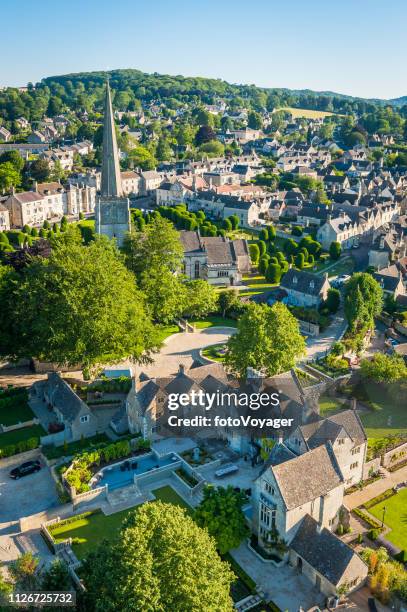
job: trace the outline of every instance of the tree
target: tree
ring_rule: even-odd
[[[281,269],[279,264],[277,263],[270,263],[267,268],[265,277],[268,282],[274,284],[279,283],[281,278]]]
[[[225,218],[222,223],[223,227],[226,231],[231,231],[232,229],[232,224],[229,218]]]
[[[325,305],[332,314],[336,313],[339,307],[340,303],[340,292],[338,289],[334,288],[330,288],[328,291],[327,298],[325,304]]]
[[[383,291],[379,284],[370,274],[360,272],[353,275],[351,279],[345,284],[345,297],[344,302],[345,314],[352,332],[364,332],[374,327],[374,317],[381,313],[383,302]]]
[[[234,214],[229,217],[229,219],[232,225],[233,230],[234,230],[238,229],[239,225],[239,218],[238,216]]]
[[[49,164],[46,160],[38,159],[31,162],[30,167],[30,174],[32,178],[36,181],[40,182],[45,182],[49,179],[50,175],[50,169]]]
[[[258,244],[260,258],[266,254],[267,249],[266,242],[263,240],[258,240],[257,244]]]
[[[228,350],[225,357],[225,364],[242,380],[246,375],[247,368],[251,367],[262,370],[269,376],[285,372],[294,366],[295,360],[305,352],[305,342],[303,337],[300,333],[297,319],[293,316],[284,304],[276,303],[272,307],[262,304],[250,303],[238,323],[237,333],[228,340]]]
[[[9,570],[15,583],[15,587],[19,590],[25,591],[26,590],[35,590],[38,584],[37,569],[39,563],[39,559],[35,557],[31,552],[28,552],[23,554],[16,560],[10,563]]]
[[[249,245],[249,250],[251,261],[253,265],[257,265],[259,260],[260,255],[260,251],[259,246],[255,243]]]
[[[11,162],[5,162],[0,164],[0,191],[9,191],[13,187],[18,187],[21,182],[21,175],[20,173]]]
[[[268,255],[264,256],[262,256],[259,261],[258,268],[259,273],[264,276],[268,267],[270,259],[270,256]]]
[[[248,127],[255,130],[261,130],[262,128],[262,118],[260,114],[258,112],[254,111],[250,111],[248,115]]]
[[[45,591],[67,591],[71,590],[72,583],[69,571],[65,563],[64,563],[59,559],[55,559],[42,576],[41,583],[41,589]]]
[[[84,560],[81,570],[86,589],[84,596],[84,608],[90,612],[114,612],[118,610],[131,610],[135,612],[155,612],[159,610],[170,610],[174,612],[183,612],[187,610],[207,610],[232,611],[233,605],[229,593],[231,583],[234,578],[227,563],[223,562],[218,555],[213,538],[187,515],[186,511],[178,506],[158,501],[142,505],[127,517],[117,538],[111,543],[104,543]]]
[[[169,142],[165,138],[161,137],[160,136],[157,146],[155,155],[156,155],[157,160],[161,161],[165,161],[170,160],[173,156],[173,152]]]
[[[225,152],[225,148],[223,144],[216,140],[212,140],[201,144],[199,148],[199,152],[204,154],[210,157],[223,157]]]
[[[7,163],[5,162],[10,162],[14,167],[17,172],[21,173],[24,167],[24,160],[18,151],[11,150],[5,152],[0,155],[0,164]]]
[[[236,492],[231,485],[225,488],[209,485],[204,488],[202,501],[197,508],[194,514],[194,518],[199,526],[207,529],[210,535],[215,538],[219,552],[223,554],[233,548],[237,548],[244,539],[248,536],[249,532],[244,514],[242,508],[246,501],[245,495],[240,492]]]
[[[186,297],[185,299],[186,307],[183,312],[184,316],[198,317],[202,317],[207,315],[212,312],[216,311],[218,299],[215,289],[205,280],[198,279],[185,282],[186,292]]]
[[[268,225],[268,238],[271,242],[275,240],[276,236],[276,230],[274,226],[270,225],[269,227]]]
[[[207,143],[216,139],[216,134],[213,129],[213,128],[207,125],[202,125],[198,130],[195,136],[195,144],[198,146],[203,145],[201,144]]]
[[[329,254],[331,259],[334,260],[338,260],[341,254],[341,244],[336,241],[332,241],[330,245],[329,250]]]
[[[221,313],[223,318],[232,311],[239,308],[241,304],[236,290],[226,290],[228,291],[223,291],[219,293],[218,300],[218,305]]]
[[[42,360],[71,365],[81,363],[87,366],[128,358],[144,362],[158,345],[156,333],[146,312],[144,296],[136,287],[134,276],[127,270],[115,245],[104,237],[98,237],[86,247],[77,243],[68,232],[53,241],[53,249],[49,258],[36,258],[18,273],[8,269],[0,269],[0,343],[2,355],[14,358],[34,357]]]
[[[267,228],[262,228],[259,233],[259,240],[263,241],[267,241],[269,237],[268,230]]]
[[[302,270],[304,266],[305,260],[304,253],[300,252],[295,258],[295,266],[300,270]]]
[[[134,166],[139,167],[143,170],[153,170],[157,165],[157,160],[153,155],[147,148],[139,144],[129,150],[128,154],[128,158],[130,163]]]
[[[388,355],[381,353],[376,353],[371,360],[367,359],[363,359],[361,362],[361,368],[362,376],[380,383],[389,383],[403,379],[407,379],[407,366],[404,361],[403,357],[396,354]]]

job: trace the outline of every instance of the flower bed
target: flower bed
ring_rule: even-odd
[[[199,481],[193,476],[189,474],[188,473],[185,469],[181,467],[182,468],[178,468],[175,472],[183,481],[187,483],[189,487],[193,488],[197,485]]]
[[[381,523],[380,523],[361,509],[359,508],[354,508],[352,511],[356,516],[360,518],[366,523],[374,529],[378,529],[378,530],[382,531]]]

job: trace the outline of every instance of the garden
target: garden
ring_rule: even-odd
[[[226,352],[226,344],[217,344],[204,348],[201,352],[202,356],[212,360],[218,362],[222,363],[224,361]]]
[[[45,431],[39,424],[0,434],[0,457],[2,458],[11,456],[23,452],[37,448],[40,444],[40,437],[46,435]]]
[[[9,388],[4,390],[0,390],[0,424],[7,426],[32,420],[34,415],[28,403],[28,391],[24,388]]]
[[[385,507],[384,518],[384,523],[392,530],[384,536],[389,541],[402,550],[407,550],[407,487],[384,499],[378,503],[368,508],[369,512],[381,522],[383,518],[383,512]]]

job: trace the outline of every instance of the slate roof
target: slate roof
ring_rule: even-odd
[[[189,231],[185,230],[180,232],[180,239],[184,249],[184,252],[188,253],[195,251],[200,251],[202,249],[200,240],[199,233],[195,231]]]
[[[11,196],[18,200],[21,204],[23,204],[37,201],[43,199],[43,195],[37,192],[33,191],[28,191],[26,192],[16,193]]]
[[[344,410],[344,411],[313,423],[301,426],[300,430],[309,449],[325,444],[328,440],[332,442],[339,437],[349,436],[353,442],[354,446],[358,446],[366,441],[366,437],[364,429],[356,412],[352,410]]]
[[[326,280],[324,276],[318,276],[308,272],[291,269],[283,276],[280,285],[280,287],[286,290],[294,290],[308,295],[317,296],[319,295]]]
[[[86,405],[76,394],[67,382],[60,377],[57,372],[48,374],[48,378],[46,382],[47,394],[51,403],[62,415],[65,422],[73,423],[84,407],[88,409]]]
[[[269,467],[279,465],[285,462],[295,458],[296,456],[283,442],[279,442],[274,445],[268,458],[260,472],[260,475],[264,473]]]
[[[303,559],[313,567],[316,571],[327,579],[334,586],[338,585],[343,575],[351,562],[355,562],[360,565],[362,572],[362,576],[367,573],[367,569],[361,558],[347,545],[326,528],[323,528],[319,534],[317,521],[307,514],[304,518],[296,534],[291,542],[290,547]]]
[[[384,290],[391,292],[395,291],[398,286],[401,279],[401,273],[395,264],[390,266],[382,269],[374,274],[374,278],[378,281]]]
[[[271,468],[287,509],[293,509],[326,494],[344,482],[331,447],[329,443],[326,445],[322,445],[286,462]]]

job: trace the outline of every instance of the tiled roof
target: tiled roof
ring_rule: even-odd
[[[286,506],[289,509],[296,508],[329,492],[343,483],[342,477],[332,450],[328,445],[322,445],[293,459],[271,468]]]
[[[330,531],[324,528],[318,533],[318,524],[308,513],[304,518],[296,534],[290,544],[290,547],[303,559],[313,567],[316,571],[327,579],[334,586],[338,585],[347,568],[352,561],[356,563],[360,566],[360,576],[363,577],[367,572],[367,568],[362,560],[348,545],[343,542]]]
[[[320,293],[325,282],[325,277],[316,275],[308,272],[291,269],[283,276],[280,285],[284,290],[294,290],[304,294],[318,296]]]

